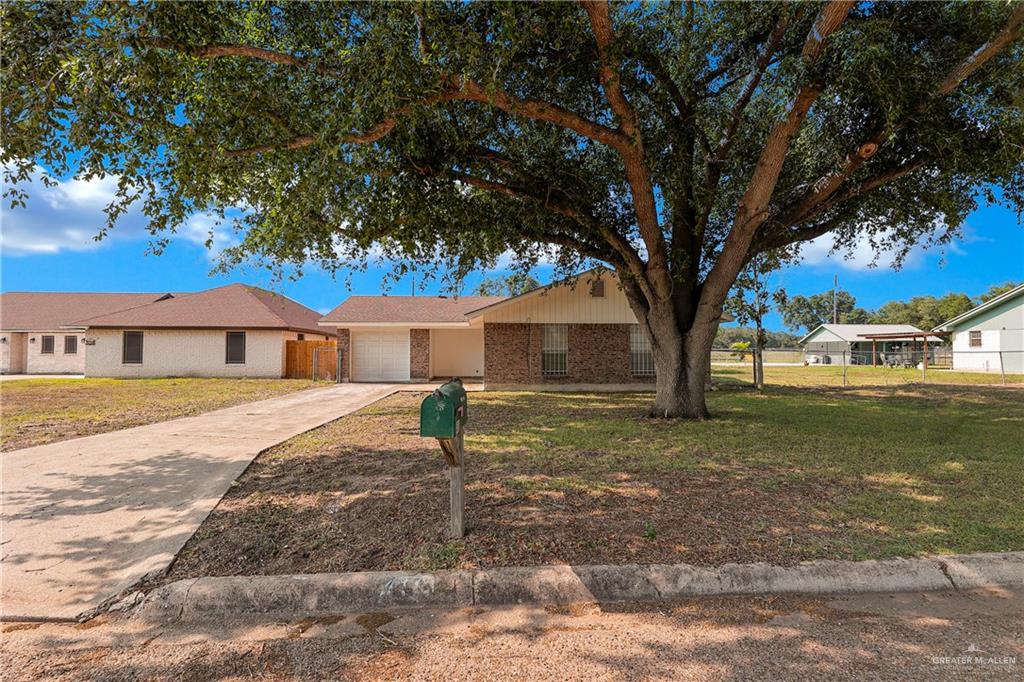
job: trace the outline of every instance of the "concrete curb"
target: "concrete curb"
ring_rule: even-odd
[[[318,616],[364,610],[407,607],[459,607],[489,605],[637,601],[717,595],[768,594],[827,594],[949,590],[1024,586],[1024,551],[927,558],[859,561],[812,561],[788,567],[759,564],[732,564],[711,568],[686,565],[547,566],[501,568],[473,571],[443,571],[430,573],[390,572],[197,578],[178,581],[153,590],[134,611],[134,617],[156,621],[197,620],[226,614],[295,617]]]

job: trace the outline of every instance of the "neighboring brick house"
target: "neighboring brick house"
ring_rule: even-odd
[[[0,374],[84,374],[86,349],[84,327],[72,324],[77,320],[154,302],[169,294],[159,293],[82,293],[60,292],[10,292],[0,295]]]
[[[508,298],[498,297],[358,296],[349,298],[321,319],[320,325],[337,329],[346,353],[348,377],[354,381],[405,381],[454,376],[483,380],[487,388],[515,387],[620,388],[649,386],[654,380],[654,366],[648,339],[638,324],[613,272],[588,272],[571,281],[557,283]]]
[[[89,376],[118,377],[205,376],[212,377],[280,377],[284,375],[286,340],[330,338],[331,332],[318,326],[319,313],[278,294],[239,283],[193,293],[180,294],[8,293],[0,297],[0,342],[4,373],[83,373]]]

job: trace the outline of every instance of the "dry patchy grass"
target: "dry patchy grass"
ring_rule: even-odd
[[[0,419],[2,423],[1,449],[6,451],[198,414],[225,407],[268,398],[308,388],[311,382],[305,380],[176,378],[146,379],[55,379],[0,382]]]
[[[446,542],[447,479],[436,442],[418,437],[417,406],[422,395],[398,394],[266,452],[255,461],[183,550],[169,577],[545,564],[686,562],[705,565],[758,561],[786,564],[813,558],[864,558],[935,553],[1024,549],[1024,467],[1019,446],[1024,407],[1020,390],[994,388],[902,387],[839,390],[787,388],[760,394],[729,386],[709,398],[716,419],[703,423],[650,420],[641,417],[650,394],[471,393],[467,453],[467,537]]]

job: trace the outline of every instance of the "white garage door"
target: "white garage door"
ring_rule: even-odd
[[[399,331],[376,331],[352,332],[352,380],[368,382],[377,381],[408,381],[410,377],[410,335],[408,329]]]

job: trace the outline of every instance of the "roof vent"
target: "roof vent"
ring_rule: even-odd
[[[604,281],[601,279],[595,279],[591,284],[590,291],[590,295],[595,298],[603,298],[605,294],[604,287]]]

